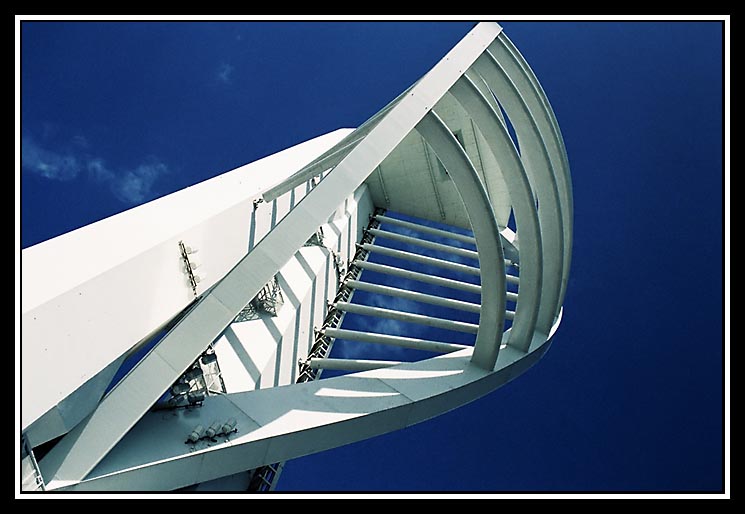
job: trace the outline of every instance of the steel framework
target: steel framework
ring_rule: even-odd
[[[395,430],[429,419],[488,393],[529,369],[546,351],[561,320],[571,258],[573,206],[567,154],[554,113],[532,70],[497,23],[478,23],[437,65],[360,127],[335,131],[137,208],[22,251],[22,489],[56,491],[170,490],[207,488],[231,481],[232,488],[271,490],[286,460]],[[344,313],[399,322],[401,327],[426,326],[475,338],[470,344],[389,333],[343,329]],[[437,355],[419,360],[332,358],[329,354],[336,338],[365,345],[431,352]],[[400,310],[398,300],[466,312],[478,316],[477,323]],[[356,290],[390,299],[385,307],[351,301]],[[396,287],[365,280],[366,272],[397,278]],[[161,221],[145,231],[134,228],[156,217]],[[341,376],[321,377],[322,370],[343,370]],[[505,119],[511,122],[517,141],[512,139]],[[447,225],[470,230],[445,230]]]

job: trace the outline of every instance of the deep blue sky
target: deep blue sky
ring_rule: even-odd
[[[564,136],[572,172],[575,206],[574,256],[562,324],[547,355],[529,372],[488,396],[438,418],[409,429],[289,462],[279,482],[279,491],[717,491],[723,488],[723,54],[723,27],[720,22],[503,22],[502,26],[535,71],[552,104]],[[426,72],[473,26],[464,22],[210,23],[22,22],[22,97],[21,244],[23,248],[169,193],[339,127],[356,127]]]

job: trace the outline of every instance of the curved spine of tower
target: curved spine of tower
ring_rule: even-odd
[[[560,323],[571,258],[573,206],[566,149],[550,103],[526,61],[496,23],[479,23],[431,70],[357,129],[340,129],[151,202],[26,249],[22,251],[21,490],[57,491],[271,490],[284,461],[410,426],[458,407],[492,391],[529,369],[547,350]]]

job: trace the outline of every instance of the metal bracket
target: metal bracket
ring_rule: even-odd
[[[197,284],[199,279],[194,275],[192,265],[188,257],[189,253],[186,246],[182,240],[178,243],[183,263],[184,263],[184,271],[188,277],[189,283],[193,291],[194,296],[197,297]]]

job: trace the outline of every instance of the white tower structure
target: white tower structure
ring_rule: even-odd
[[[496,389],[532,366],[546,351],[559,324],[570,265],[572,237],[572,191],[566,151],[554,113],[534,73],[497,23],[479,23],[427,74],[356,129],[337,130],[151,202],[22,250],[21,490],[78,491],[271,490],[284,461],[410,426],[458,407]],[[399,328],[423,326],[441,330],[439,340],[372,330],[352,330],[340,326],[346,314],[378,320],[395,320]],[[348,347],[400,348],[407,359],[331,357],[333,341],[344,339]],[[412,304],[468,314],[472,321],[398,309]],[[351,301],[358,290],[382,301],[364,303]],[[397,285],[367,280],[366,276],[394,277]]]

